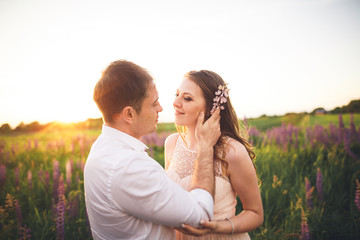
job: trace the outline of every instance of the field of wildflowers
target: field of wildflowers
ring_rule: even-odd
[[[360,239],[360,127],[355,125],[354,116],[346,116],[338,115],[336,124],[331,123],[324,125],[313,124],[306,126],[302,124],[295,125],[285,121],[272,127],[258,128],[250,122],[248,127],[250,138],[255,147],[257,172],[261,183],[260,187],[264,206],[264,225],[250,233],[252,239]],[[92,239],[84,203],[83,186],[83,168],[91,145],[99,133],[99,129],[95,131],[41,132],[35,134],[0,136],[0,239]],[[165,130],[145,136],[142,140],[150,147],[149,153],[163,166],[163,143],[171,128],[166,125]],[[238,203],[237,210],[241,210],[242,206]]]
[[[264,225],[250,234],[255,239],[360,239],[360,192],[359,188],[360,172],[360,129],[355,127],[353,115],[351,116],[345,126],[342,115],[338,115],[338,126],[331,123],[326,127],[316,124],[310,127],[299,127],[289,124],[271,128],[264,132],[260,132],[255,128],[249,128],[250,139],[256,147],[257,156],[256,161],[257,172],[261,181],[261,191],[264,208]]]

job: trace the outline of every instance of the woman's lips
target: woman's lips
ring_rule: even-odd
[[[185,114],[181,112],[180,112],[176,110],[175,111],[175,115],[177,116]]]

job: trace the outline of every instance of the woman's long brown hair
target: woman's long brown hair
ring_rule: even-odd
[[[223,173],[227,175],[228,163],[224,160],[226,155],[225,150],[225,146],[227,142],[228,137],[232,138],[238,141],[244,145],[252,161],[255,159],[255,154],[253,150],[253,146],[247,141],[248,135],[245,129],[240,127],[240,124],[235,111],[231,103],[230,98],[227,98],[227,102],[223,104],[224,108],[221,112],[220,126],[221,132],[219,139],[214,147],[214,159],[220,159]],[[220,85],[224,86],[225,84],[224,80],[216,73],[208,70],[201,70],[199,71],[191,71],[187,73],[184,77],[192,81],[200,87],[204,96],[206,104],[205,121],[210,117],[210,112],[213,106],[213,100],[215,97],[215,93]],[[178,131],[183,132],[178,126]],[[245,133],[245,136],[240,135]]]

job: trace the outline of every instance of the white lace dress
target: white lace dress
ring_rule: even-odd
[[[169,167],[167,171],[168,176],[181,186],[186,190],[189,190],[192,176],[194,169],[194,164],[196,160],[196,151],[188,149],[181,137],[178,137],[174,151],[170,161]],[[230,218],[235,216],[235,208],[237,203],[236,198],[236,194],[234,191],[228,178],[224,177],[221,170],[221,166],[219,161],[215,161],[215,190],[214,213],[214,220],[223,220],[227,217]],[[220,239],[225,239],[250,240],[248,233],[243,233],[230,235],[226,234],[212,234],[201,237],[195,237],[176,232],[176,239],[180,240],[185,239],[183,240],[194,239],[194,240],[205,239],[213,240]]]

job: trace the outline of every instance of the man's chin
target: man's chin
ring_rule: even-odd
[[[153,129],[148,132],[148,134],[150,134],[156,132],[157,126],[157,124],[155,124]]]

